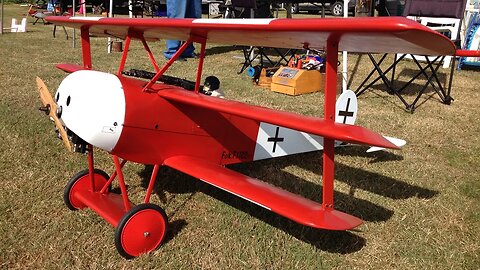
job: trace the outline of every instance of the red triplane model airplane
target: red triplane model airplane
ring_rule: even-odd
[[[428,55],[455,55],[455,46],[449,39],[413,21],[403,18],[301,19],[143,19],[76,17],[47,17],[48,22],[81,29],[83,65],[59,64],[58,68],[70,73],[59,86],[54,100],[41,80],[36,78],[46,113],[53,118],[67,148],[88,153],[88,168],[74,176],[66,186],[64,194],[65,203],[71,210],[90,208],[115,227],[115,243],[120,255],[129,258],[155,250],[164,240],[168,224],[164,210],[149,202],[160,165],[171,167],[304,225],[328,230],[348,230],[360,225],[363,220],[334,209],[334,141],[396,149],[395,142],[360,126],[335,122],[338,51],[409,53]],[[323,119],[260,107],[210,96],[207,92],[208,85],[201,86],[202,70],[207,42],[213,43],[284,48],[313,48],[326,51],[326,75]],[[323,198],[320,204],[226,168],[225,165],[314,150],[323,150]],[[92,70],[90,36],[125,38],[125,47],[117,75]],[[135,205],[128,199],[122,168],[127,161],[155,165],[153,170],[143,203]],[[163,74],[192,41],[201,44],[196,82],[186,82]],[[140,71],[124,71],[131,40],[140,40],[150,58],[155,73]],[[163,67],[158,66],[146,42],[161,39],[174,39],[187,41]],[[115,169],[111,176],[94,167],[94,146],[111,153]],[[121,194],[109,192],[112,181],[118,178]],[[346,117],[351,114],[347,109],[336,114]],[[191,92],[186,89],[185,83],[190,83]]]

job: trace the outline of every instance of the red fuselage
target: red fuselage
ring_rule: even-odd
[[[126,108],[123,130],[119,140],[112,153],[126,159],[136,162],[150,164],[162,164],[164,160],[172,156],[190,156],[204,159],[219,164],[228,164],[249,161],[253,159],[259,125],[257,121],[219,112],[168,101],[158,95],[156,91],[171,89],[179,89],[188,91],[178,87],[164,84],[156,84],[151,92],[142,91],[145,82],[137,79],[119,77],[124,89]]]

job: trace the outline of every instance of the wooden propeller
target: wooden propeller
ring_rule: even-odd
[[[68,151],[72,151],[72,147],[69,140],[65,129],[58,118],[56,114],[57,110],[57,105],[53,99],[43,80],[38,77],[36,79],[37,84],[37,88],[39,92],[40,98],[44,106],[39,109],[43,111],[52,118],[61,136],[61,138]]]

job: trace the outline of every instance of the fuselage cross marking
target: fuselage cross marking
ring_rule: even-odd
[[[272,153],[275,153],[277,144],[279,142],[283,142],[284,140],[284,138],[280,138],[278,137],[279,133],[279,128],[281,127],[276,127],[276,132],[275,137],[268,138],[267,141],[269,142],[273,142],[274,144],[273,143],[273,148]]]

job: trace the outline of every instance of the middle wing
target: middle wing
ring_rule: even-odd
[[[283,111],[279,111],[262,107],[250,105],[239,102],[227,100],[196,94],[193,92],[174,89],[160,90],[157,95],[171,102],[179,104],[183,106],[193,106],[238,116],[254,120],[284,127],[336,140],[357,144],[364,144],[368,145],[394,149],[400,149],[379,134],[359,126],[328,122],[322,119],[297,114]]]

